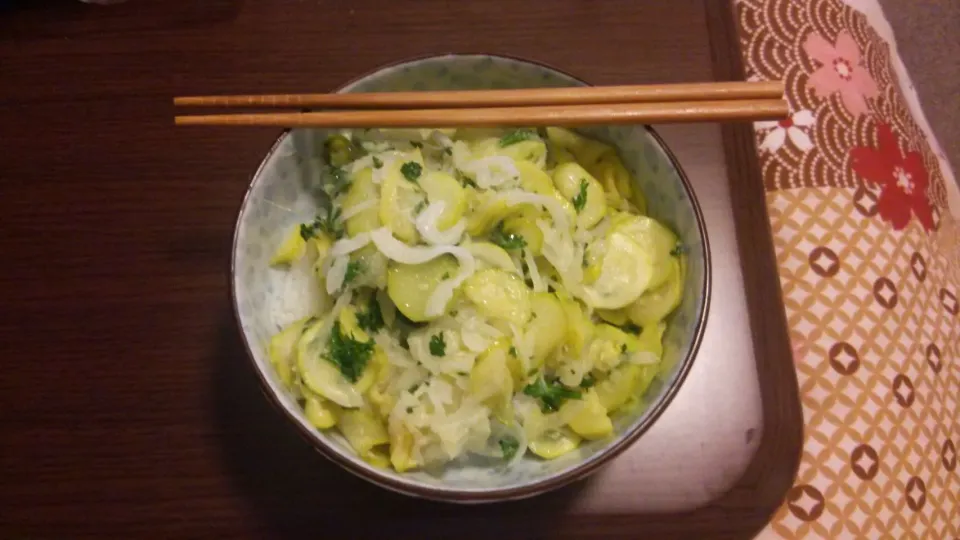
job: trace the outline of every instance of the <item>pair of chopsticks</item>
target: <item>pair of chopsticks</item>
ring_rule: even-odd
[[[284,95],[248,95],[176,97],[174,106],[191,107],[207,107],[325,109],[321,111],[292,111],[284,112],[175,116],[176,125],[230,125],[292,127],[336,127],[351,128],[390,127],[527,126],[660,123],[773,120],[788,116],[783,83],[779,81],[725,82],[647,85],[549,88],[528,89]]]

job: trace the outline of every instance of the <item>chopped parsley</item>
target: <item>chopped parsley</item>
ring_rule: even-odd
[[[621,354],[626,354],[628,349],[626,344],[624,343],[625,344],[621,344]]]
[[[365,269],[362,261],[350,261],[347,266],[345,274],[343,283],[348,284],[360,275]]]
[[[382,160],[381,160],[376,156],[372,156],[372,160],[374,168],[378,169],[382,168],[383,164]]]
[[[511,459],[515,456],[519,449],[519,442],[513,437],[507,436],[499,440],[499,445],[502,451],[504,459],[509,461]]]
[[[553,412],[559,410],[564,401],[571,399],[581,399],[582,395],[580,391],[568,388],[561,384],[557,379],[540,377],[535,382],[524,387],[523,394],[539,399],[541,411],[545,413]]]
[[[335,166],[327,166],[322,173],[321,179],[324,191],[333,198],[344,192],[350,183],[350,175],[342,168]]]
[[[503,230],[503,225],[502,222],[490,233],[490,241],[506,250],[513,250],[525,248],[527,244],[523,236],[515,233],[508,233]]]
[[[344,231],[343,221],[341,219],[341,209],[335,208],[325,215],[316,217],[312,223],[300,225],[300,235],[305,241],[315,237],[320,233],[324,233],[336,239],[342,238]]]
[[[586,179],[582,179],[579,188],[579,193],[572,199],[572,203],[577,213],[581,212],[585,206],[587,201],[587,191],[588,183]]]
[[[403,164],[400,170],[403,176],[410,182],[416,183],[421,175],[422,171],[422,167],[418,162],[410,161]]]
[[[446,346],[442,332],[432,336],[429,342],[429,350],[431,355],[439,357],[445,356],[445,348]]]
[[[334,323],[328,345],[328,350],[324,358],[336,366],[346,379],[353,383],[358,381],[374,351],[374,341],[361,342],[355,339],[351,334],[343,334],[339,320]]]
[[[635,335],[639,335],[641,331],[640,327],[633,323],[628,323],[621,327],[623,330],[627,332]]]
[[[412,408],[414,407],[410,406],[406,408],[407,415],[408,414],[412,414],[414,409]]]
[[[441,279],[444,280],[446,280],[450,278],[451,276],[450,272],[448,271],[443,274]],[[455,315],[455,313],[451,313],[451,315]]]
[[[519,129],[503,135],[499,141],[499,146],[502,148],[527,140],[538,139],[537,135],[534,131],[527,129]]]
[[[416,383],[412,385],[408,390],[409,393],[413,393],[418,389],[420,385],[419,383]]]
[[[372,333],[378,331],[383,328],[385,324],[382,315],[380,305],[375,295],[371,295],[365,311],[357,311],[358,327]]]
[[[581,388],[586,389],[590,388],[595,385],[596,381],[592,374],[588,373],[583,378],[579,386]]]
[[[518,356],[518,352],[515,346],[511,346],[509,350],[509,354],[514,357],[516,357]]]
[[[678,241],[674,248],[670,251],[670,255],[675,256],[673,257],[678,257],[689,252],[689,248],[682,243]]]

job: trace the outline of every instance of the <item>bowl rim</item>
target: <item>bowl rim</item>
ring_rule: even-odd
[[[242,198],[234,225],[229,266],[229,287],[234,321],[243,343],[247,358],[257,376],[261,391],[272,405],[287,419],[289,424],[319,453],[356,476],[391,491],[405,495],[443,502],[464,503],[488,503],[529,498],[567,485],[590,475],[622,453],[653,426],[670,404],[682,386],[698,354],[706,327],[712,295],[712,259],[706,225],[701,206],[685,171],[667,144],[651,125],[642,124],[664,153],[677,173],[693,212],[698,232],[702,240],[704,259],[703,279],[700,292],[703,298],[703,305],[696,324],[688,352],[681,360],[676,374],[663,391],[659,399],[648,408],[643,417],[622,434],[621,438],[600,449],[593,455],[561,473],[518,486],[470,491],[425,485],[401,480],[367,469],[337,452],[315,431],[301,425],[272,389],[264,373],[257,364],[252,346],[241,322],[236,286],[236,262],[239,244],[240,225],[247,210],[250,197],[269,161],[292,130],[284,129],[273,143],[256,169]],[[428,60],[455,57],[485,57],[525,63],[556,72],[584,86],[593,86],[581,78],[547,63],[513,55],[470,52],[449,52],[408,57],[374,67],[338,86],[332,91],[337,93],[385,70]]]

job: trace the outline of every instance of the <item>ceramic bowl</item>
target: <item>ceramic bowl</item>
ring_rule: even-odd
[[[585,443],[578,450],[549,462],[528,456],[511,468],[483,466],[466,461],[432,473],[422,471],[402,473],[375,468],[358,458],[337,431],[321,432],[311,426],[294,398],[287,393],[271,367],[265,349],[268,339],[286,324],[308,314],[309,306],[303,294],[309,278],[269,267],[268,260],[286,230],[313,218],[317,210],[304,182],[320,166],[311,140],[323,140],[325,133],[319,130],[295,130],[284,133],[269,151],[252,180],[237,218],[232,257],[232,294],[237,321],[252,362],[268,397],[281,409],[284,415],[323,455],[364,479],[397,492],[433,499],[470,503],[517,499],[539,494],[582,478],[622,452],[652,426],[679,389],[695,357],[703,333],[710,295],[710,267],[708,243],[701,211],[687,178],[661,138],[649,127],[638,125],[590,127],[579,131],[615,145],[648,200],[650,214],[675,230],[689,250],[682,304],[669,319],[664,339],[663,367],[634,414],[615,418],[616,435],[610,439]],[[411,90],[490,89],[574,86],[586,83],[555,69],[524,60],[486,55],[446,55],[413,60],[385,67],[344,86],[340,92],[366,92]]]

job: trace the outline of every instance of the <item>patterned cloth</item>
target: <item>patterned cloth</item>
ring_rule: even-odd
[[[913,93],[873,0],[736,0],[743,54],[751,80],[784,79],[792,114],[786,121],[756,123],[756,134],[799,381],[805,422],[805,445],[798,477],[786,500],[760,537],[813,538],[960,538],[960,471],[957,466],[960,443],[960,268],[960,204],[953,177],[915,104]]]

